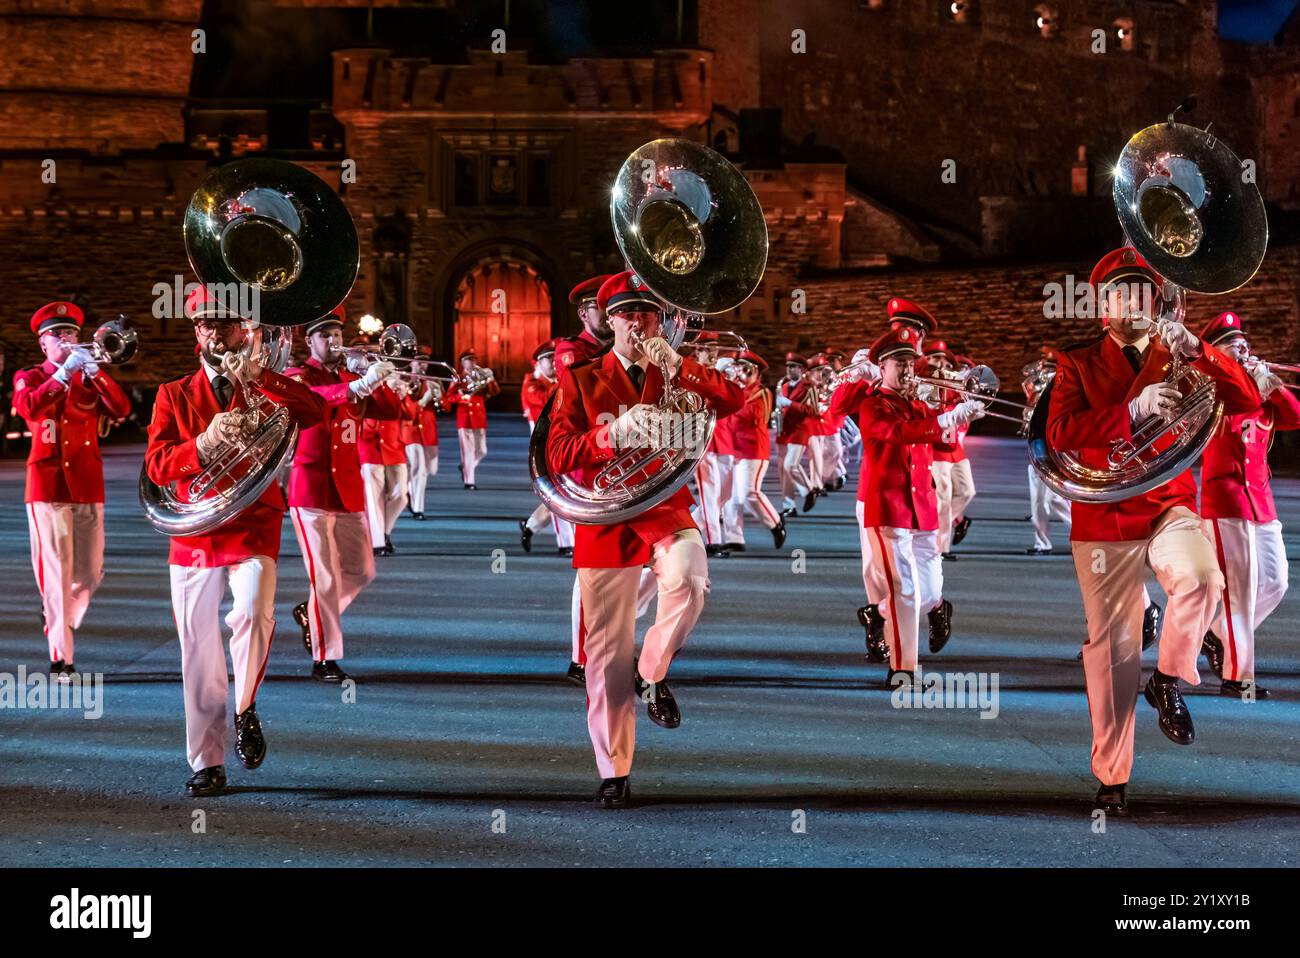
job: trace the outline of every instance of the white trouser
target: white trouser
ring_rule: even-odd
[[[838,431],[821,437],[821,473],[825,484],[829,484],[845,474],[843,442]]]
[[[181,647],[188,761],[193,770],[224,764],[226,737],[232,723],[227,722],[228,677],[219,612],[227,581],[232,595],[232,607],[224,621],[231,630],[230,655],[235,681],[236,715],[253,705],[264,674],[274,629],[276,562],[268,556],[254,556],[231,565],[213,568],[169,565],[173,609]]]
[[[463,484],[475,484],[476,469],[486,455],[487,450],[486,439],[486,429],[457,429],[460,449]]]
[[[869,529],[863,526],[864,512],[864,503],[860,500],[855,500],[855,514],[860,537],[861,565],[863,582],[868,604],[879,606],[887,601],[887,596],[880,590],[885,584],[885,577],[871,574],[872,548]]]
[[[351,603],[374,578],[376,573],[369,523],[364,513],[334,512],[293,506],[290,511],[310,583],[307,611],[314,661],[339,660],[344,656],[341,616]]]
[[[951,482],[952,486],[951,507],[953,522],[959,522],[965,515],[966,510],[976,494],[969,458],[951,463]]]
[[[438,466],[438,445],[425,445],[413,442],[405,447],[408,471],[409,500],[413,512],[422,514],[425,510],[427,481],[437,475]]]
[[[954,514],[952,502],[953,496],[953,466],[951,462],[934,460],[931,464],[931,473],[934,481],[938,510],[938,545],[941,555],[950,551]]]
[[[867,543],[872,555],[863,574],[869,577],[868,595],[878,606],[885,623],[885,634],[890,647],[890,666],[894,670],[916,671],[921,619],[941,603],[943,586],[942,564],[936,531],[920,531],[895,527],[870,527],[865,530]]]
[[[798,507],[812,487],[812,479],[801,463],[806,447],[798,444],[786,444],[784,457],[781,461],[780,474],[783,508]]]
[[[721,474],[718,454],[707,450],[701,457],[694,474],[697,494],[696,501],[691,510],[693,516],[706,544],[714,545],[722,543],[721,519],[720,510],[722,500],[720,496]]]
[[[361,468],[366,497],[367,516],[370,532],[372,548],[384,547],[386,536],[390,535],[407,501],[407,466],[403,464],[386,466],[378,464],[362,464]]]
[[[1050,520],[1053,515],[1065,525],[1068,534],[1071,524],[1071,514],[1069,501],[1060,496],[1044,483],[1031,463],[1027,468],[1030,493],[1031,521],[1034,531],[1034,547],[1040,549],[1052,549],[1052,542],[1050,536]]]
[[[543,504],[539,504],[526,521],[527,528],[535,534],[550,525],[555,535],[557,548],[572,548],[574,544],[574,527],[572,523],[553,513]]]
[[[808,456],[807,472],[811,489],[821,489],[825,487],[827,479],[831,478],[823,473],[823,452],[826,437],[821,435],[810,436],[807,448]]]
[[[635,615],[641,571],[639,567],[608,569],[578,569],[587,633],[585,644],[588,728],[601,778],[628,776],[632,766],[635,741],[635,709],[638,702],[634,687]],[[688,528],[666,537],[653,545],[653,572],[659,590],[656,620],[644,636],[637,668],[644,681],[652,685],[664,679],[674,656],[681,649],[702,612],[709,585],[707,559],[698,529]]]
[[[1141,678],[1141,641],[1145,606],[1143,594],[1144,565],[1150,566],[1168,597],[1158,647],[1158,670],[1194,685],[1199,684],[1197,661],[1205,632],[1209,628],[1223,588],[1223,577],[1215,563],[1214,550],[1197,515],[1181,505],[1166,511],[1150,539],[1115,542],[1076,541],[1071,544],[1089,635],[1082,652],[1093,735],[1091,769],[1102,785],[1126,784],[1132,768],[1136,702]]]
[[[1289,568],[1282,536],[1281,523],[1277,520],[1261,523],[1243,519],[1225,518],[1205,521],[1226,586],[1212,629],[1224,644],[1223,679],[1241,682],[1253,681],[1255,674],[1254,638],[1256,630],[1280,603],[1287,590]]]
[[[80,627],[92,597],[102,581],[104,573],[103,558],[104,536],[102,503],[63,503],[33,502],[27,504],[31,560],[41,598],[50,661],[74,662],[74,630]]]
[[[571,600],[572,645],[571,661],[586,666],[585,642],[586,628],[582,610],[580,576],[575,574]],[[657,595],[657,582],[652,569],[648,567],[642,567],[638,588],[635,617],[642,618]]]
[[[744,543],[743,521],[746,509],[770,530],[780,523],[779,514],[762,490],[762,482],[769,465],[767,460],[733,458],[734,464],[731,475],[731,492],[724,510],[724,541],[728,543]]]

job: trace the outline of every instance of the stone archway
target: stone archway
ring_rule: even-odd
[[[537,345],[552,336],[552,293],[545,279],[532,265],[508,256],[486,255],[461,274],[455,282],[452,295],[453,323],[453,357],[470,348],[477,352],[480,363],[489,366],[503,385],[519,384],[532,366],[532,354]]]

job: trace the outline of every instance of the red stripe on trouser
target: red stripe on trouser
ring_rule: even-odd
[[[760,510],[765,512],[770,520],[773,527],[779,524],[780,518],[762,493],[762,480],[765,469],[753,468],[751,474],[752,492],[758,503]],[[755,460],[755,463],[761,463],[761,460]]]
[[[314,558],[311,551],[304,525],[301,520],[298,507],[291,510],[291,515],[299,532],[308,567],[309,579],[311,587],[311,604],[315,614],[315,628],[311,629],[313,644],[319,644],[321,652],[321,657],[318,661],[324,661],[325,652],[317,594]]]
[[[896,663],[901,662],[901,638],[898,628],[898,620],[894,596],[895,596],[894,576],[889,554],[885,547],[883,537],[878,528],[873,528],[872,532],[876,539],[889,583],[889,599],[890,621],[893,628],[894,637],[893,648],[891,652],[891,662]]]
[[[586,631],[585,618],[585,611],[581,599],[581,591],[579,597],[578,645],[578,654],[579,652],[578,664],[585,666],[587,660],[585,648]]]
[[[38,591],[41,597],[44,612],[44,590],[45,592],[43,561],[43,541],[41,537],[40,527],[35,516],[34,504],[28,503],[29,517],[36,534],[37,542],[37,558],[36,565],[37,573]],[[47,638],[47,649],[48,647],[49,627],[48,616],[43,614],[43,630]],[[56,661],[52,649],[48,649],[51,655],[51,662]]]
[[[269,655],[273,642],[275,632],[273,623],[271,632],[268,638],[265,654],[249,700],[249,709],[255,705],[256,697],[262,683],[269,661]]]
[[[1228,633],[1226,642],[1229,661],[1229,665],[1225,679],[1236,680],[1237,674],[1237,661],[1235,635],[1235,630],[1233,625],[1230,592],[1230,581],[1219,523],[1217,518],[1212,520],[1215,533],[1215,544],[1218,563],[1224,578],[1223,599],[1225,621]]]

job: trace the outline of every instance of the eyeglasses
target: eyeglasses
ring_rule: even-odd
[[[218,334],[225,336],[235,329],[241,324],[234,322],[200,320],[195,322],[195,330],[200,334],[206,336],[212,336]]]

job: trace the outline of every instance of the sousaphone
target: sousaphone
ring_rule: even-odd
[[[704,317],[733,309],[750,297],[762,279],[769,243],[761,206],[742,173],[718,153],[685,139],[656,139],[635,150],[620,167],[611,193],[612,230],[628,268],[667,307],[660,333],[675,350],[703,327]],[[667,448],[628,449],[598,471],[590,487],[551,470],[547,455],[551,403],[544,407],[530,440],[529,463],[535,493],[552,512],[574,523],[602,525],[625,521],[668,499],[688,480],[711,439],[716,419],[699,395],[671,384],[664,369],[665,390],[659,406],[687,425],[681,435],[690,439]]]

